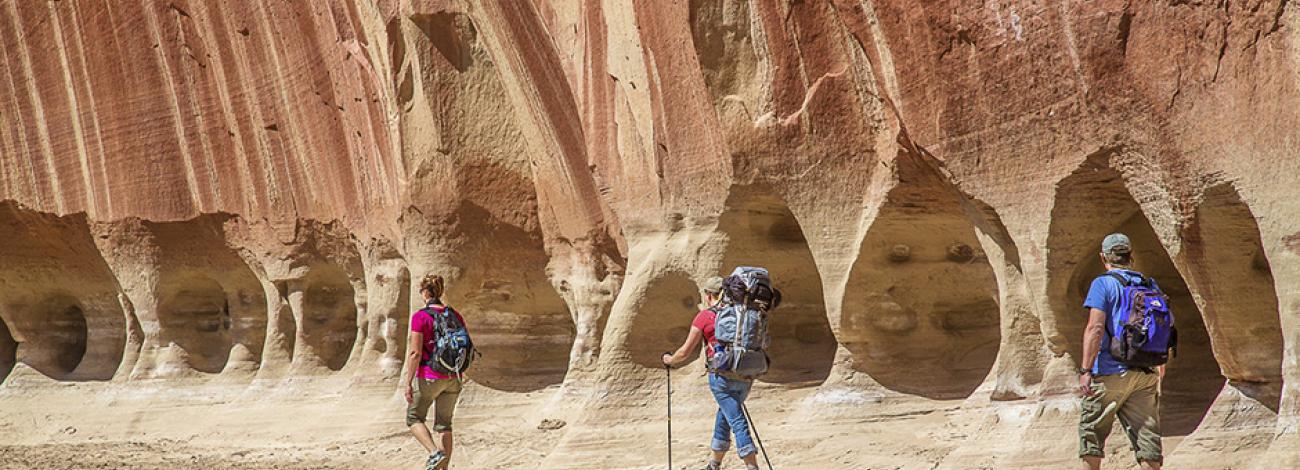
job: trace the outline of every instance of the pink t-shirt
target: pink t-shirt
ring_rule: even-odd
[[[432,356],[436,347],[435,324],[433,317],[421,311],[417,311],[412,315],[410,331],[422,334],[424,342],[421,354],[421,364],[419,368],[418,376],[423,379],[450,379],[451,375],[440,373],[423,363]],[[429,306],[428,309],[433,313],[437,314],[445,310],[446,306]],[[458,312],[452,310],[453,315],[464,325],[464,320]]]

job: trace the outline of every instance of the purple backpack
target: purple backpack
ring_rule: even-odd
[[[1176,348],[1177,332],[1174,326],[1174,316],[1170,309],[1167,296],[1148,278],[1139,274],[1141,281],[1135,283],[1121,273],[1106,273],[1121,283],[1121,296],[1108,328],[1111,335],[1110,354],[1117,361],[1131,368],[1149,368],[1167,363],[1171,352]]]

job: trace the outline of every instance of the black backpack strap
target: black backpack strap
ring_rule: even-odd
[[[428,306],[425,306],[417,311],[430,317],[434,324],[434,335],[437,336],[437,324],[438,320],[436,316],[430,311]],[[435,360],[431,354],[427,359],[421,359],[420,364],[433,368],[435,364]],[[424,353],[424,345],[420,345],[422,356]],[[430,338],[425,338],[426,345]]]
[[[1135,284],[1149,288],[1154,288],[1153,284],[1150,278],[1145,275],[1141,273],[1133,272],[1129,272],[1136,275],[1142,280]]]
[[[1107,272],[1105,275],[1115,279],[1119,281],[1121,285],[1126,287],[1133,284],[1131,280],[1127,277],[1121,274],[1111,271],[1113,272]],[[1144,284],[1145,282],[1145,276],[1144,279]]]
[[[1121,282],[1121,286],[1130,286],[1134,285],[1143,286],[1151,289],[1155,289],[1151,278],[1141,273],[1130,271],[1125,271],[1128,273],[1136,276],[1140,278],[1140,281],[1136,282],[1131,281],[1127,276],[1112,271],[1105,274]]]
[[[1102,275],[1116,279],[1120,284],[1121,286],[1126,287],[1132,284],[1131,282],[1127,277],[1112,271]],[[1106,312],[1106,317],[1104,321],[1105,331],[1110,338],[1114,339],[1115,335],[1111,327],[1111,318],[1112,312]]]

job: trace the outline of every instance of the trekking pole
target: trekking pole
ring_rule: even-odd
[[[762,453],[769,470],[772,470],[772,465],[763,445],[757,429],[751,416],[743,402],[741,404],[743,412],[750,428],[754,431],[754,436]]]
[[[672,437],[671,414],[671,397],[672,393],[671,384],[671,366],[667,364],[664,365],[667,376],[667,438],[668,460],[668,469],[672,470]],[[668,355],[673,353],[664,353]]]

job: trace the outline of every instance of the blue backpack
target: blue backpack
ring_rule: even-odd
[[[432,354],[420,363],[440,373],[459,375],[467,370],[476,352],[471,338],[466,327],[451,307],[446,307],[439,313],[427,307],[419,311],[433,318],[434,326],[434,334],[432,338],[426,340],[426,344],[432,343],[433,349]]]
[[[764,268],[738,267],[724,282],[724,306],[711,308],[715,313],[715,339],[717,343],[710,361],[707,366],[710,371],[728,376],[750,379],[765,375],[770,365],[770,359],[767,353],[771,340],[768,330],[768,313],[780,303],[780,293],[772,287],[768,271]]]
[[[1115,360],[1131,368],[1149,368],[1167,363],[1172,350],[1176,349],[1177,331],[1174,325],[1174,316],[1170,308],[1167,296],[1148,278],[1139,274],[1141,281],[1135,283],[1121,273],[1106,273],[1121,283],[1121,293],[1119,302],[1107,327],[1111,336],[1109,352]]]

